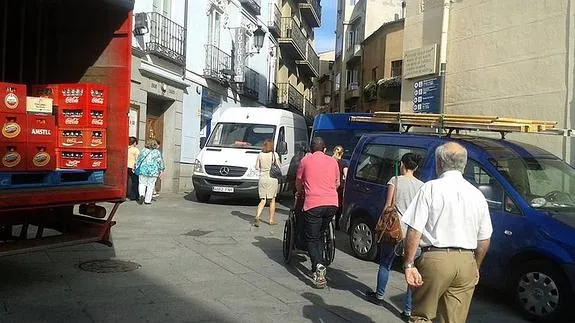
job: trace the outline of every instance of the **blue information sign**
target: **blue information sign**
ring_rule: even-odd
[[[413,89],[413,111],[416,113],[439,113],[440,85],[440,79],[441,78],[437,77],[427,79],[414,82]]]

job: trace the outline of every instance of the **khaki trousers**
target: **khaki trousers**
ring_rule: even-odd
[[[465,323],[475,287],[477,265],[472,251],[451,251],[428,251],[423,253],[415,264],[422,276],[423,282],[422,286],[413,290],[413,308],[411,322],[431,322],[437,315],[440,323]]]

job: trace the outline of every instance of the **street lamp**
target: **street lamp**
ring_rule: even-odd
[[[265,37],[266,34],[264,30],[258,24],[258,28],[253,32],[254,42],[254,46],[258,54],[263,46],[263,44]]]

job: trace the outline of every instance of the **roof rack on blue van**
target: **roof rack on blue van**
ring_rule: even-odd
[[[573,136],[573,129],[556,129],[557,121],[551,121],[520,119],[492,116],[467,115],[447,114],[431,114],[411,113],[389,112],[375,112],[373,116],[353,116],[349,119],[353,122],[382,123],[399,125],[401,132],[407,132],[413,126],[435,129],[439,134],[450,136],[453,132],[459,133],[460,130],[475,131],[482,131],[499,132],[504,140],[505,134],[512,132],[533,133],[548,134],[568,136]]]

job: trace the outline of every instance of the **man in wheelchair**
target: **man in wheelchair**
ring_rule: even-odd
[[[326,284],[326,266],[322,264],[323,260],[324,241],[323,234],[337,212],[338,206],[338,198],[337,189],[340,184],[340,174],[339,167],[335,159],[325,154],[326,149],[324,139],[317,137],[311,141],[311,154],[306,155],[301,161],[296,177],[296,200],[300,200],[304,197],[303,201],[304,221],[304,231],[315,284],[318,288],[323,288]]]

